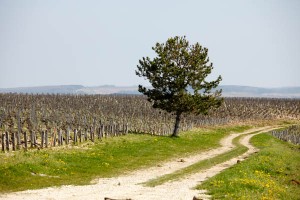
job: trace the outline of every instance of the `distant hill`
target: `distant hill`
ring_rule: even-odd
[[[58,86],[46,86],[30,87],[26,87],[8,88],[0,88],[0,92],[3,93],[20,93],[39,94],[73,94],[77,93],[77,91],[85,87],[81,85],[60,85]]]
[[[124,86],[126,87],[119,86],[109,85],[105,85],[103,86],[85,87],[78,90],[77,89],[77,93],[84,94],[140,94],[137,89],[139,87],[135,86]]]
[[[43,94],[103,94],[118,94],[122,95],[127,94],[141,94],[137,90],[138,86],[128,86],[124,87],[109,85],[98,86],[88,87],[80,85],[62,85],[58,86],[50,86],[28,87],[10,88],[6,88],[0,89],[0,93],[20,93]],[[293,87],[271,88],[266,88],[245,86],[231,85],[223,85],[218,88],[223,90],[223,96],[228,97],[260,97],[283,98],[300,98],[300,87]]]
[[[280,98],[300,98],[300,87],[286,87],[270,88],[254,87],[246,86],[228,85],[225,85],[218,87],[223,90],[223,96],[232,97],[261,97]]]

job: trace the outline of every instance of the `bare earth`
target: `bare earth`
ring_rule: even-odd
[[[242,133],[232,134],[221,140],[221,147],[188,157],[175,159],[174,160],[155,167],[139,170],[126,175],[113,178],[103,178],[94,180],[92,185],[78,186],[69,185],[60,187],[54,187],[36,190],[30,190],[0,195],[0,199],[27,200],[39,200],[43,199],[48,200],[58,199],[60,200],[77,199],[102,200],[106,197],[117,199],[148,200],[192,200],[194,196],[204,199],[209,199],[209,196],[205,194],[206,191],[193,190],[194,187],[205,180],[219,173],[223,170],[237,163],[237,159],[241,161],[257,150],[249,142],[250,138],[259,133],[268,131],[274,129],[274,127],[263,127],[249,130]],[[162,185],[154,187],[147,187],[140,184],[151,179],[165,175],[186,167],[201,160],[207,159],[231,150],[234,146],[231,141],[236,137],[242,134],[247,134],[256,131],[261,131],[255,134],[249,134],[242,138],[241,143],[250,149],[242,155],[192,175],[180,180],[172,182],[168,182]],[[182,158],[185,162],[179,162]]]

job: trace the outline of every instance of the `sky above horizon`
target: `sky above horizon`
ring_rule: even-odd
[[[219,0],[206,1],[198,0],[189,0],[185,1],[173,0],[160,1],[156,0],[148,1],[129,0],[125,1],[69,0],[62,1],[56,0],[26,0],[0,0],[0,88],[23,87],[53,85],[68,85],[72,84],[88,86],[109,85],[128,86],[148,83],[134,74],[139,60],[144,56],[155,57],[152,47],[157,42],[163,43],[170,37],[185,35],[191,43],[199,42],[203,46],[208,48],[210,60],[215,65],[210,79],[214,79],[218,75],[224,77],[220,85],[241,85],[261,87],[275,87],[300,86],[300,0],[248,0],[244,1],[234,0],[225,1]]]

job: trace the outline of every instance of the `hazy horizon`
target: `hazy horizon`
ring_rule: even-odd
[[[198,42],[209,50],[210,61],[215,63],[211,78],[221,75],[223,79],[220,85],[234,85],[269,88],[284,87],[300,87],[300,59],[300,1],[292,0],[240,1],[236,0],[222,1],[215,0],[211,1],[159,1],[143,2],[135,0],[130,0],[123,2],[87,0],[89,1],[71,0],[61,1],[51,0],[39,1],[33,0],[23,1],[0,0],[0,24],[1,28],[0,37],[0,88],[30,87],[60,85],[81,85],[89,87],[102,85],[131,86],[140,84],[149,85],[145,80],[136,76],[135,71],[138,60],[145,56],[154,57],[151,47],[157,42],[163,43],[169,38],[177,35],[181,36],[186,35],[187,39],[192,43]]]
[[[69,86],[82,86],[87,88],[98,87],[110,87],[129,88],[134,87],[138,88],[138,85],[121,85],[123,86],[110,84],[97,85],[93,85],[89,86],[80,84],[65,84],[61,85],[57,84],[59,85],[44,85],[28,86],[12,87],[8,87],[6,88],[0,87],[0,89],[9,89],[26,88],[30,88],[47,87],[52,87]],[[287,88],[300,88],[300,86],[294,86],[270,87],[251,86],[247,85],[227,85],[221,84],[218,86],[224,87],[222,86],[231,87],[245,87],[262,88],[268,89]],[[144,86],[148,87],[152,87],[151,86],[150,84],[144,84]]]

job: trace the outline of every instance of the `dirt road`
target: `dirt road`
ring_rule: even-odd
[[[193,187],[210,177],[215,175],[225,169],[237,163],[237,160],[242,161],[244,158],[257,151],[249,142],[250,138],[256,134],[274,129],[274,127],[263,127],[249,130],[242,133],[231,134],[220,141],[221,147],[188,157],[175,159],[162,165],[133,172],[127,175],[121,176],[114,178],[103,178],[94,180],[92,185],[78,186],[73,186],[71,185],[59,187],[54,187],[36,190],[30,190],[0,195],[0,199],[23,200],[38,200],[45,199],[49,200],[86,199],[92,200],[93,199],[102,200],[106,197],[117,199],[150,200],[186,200],[193,199],[194,196],[200,197],[204,199],[208,198],[204,191],[194,190]],[[234,146],[232,140],[242,134],[248,134],[240,140],[240,143],[248,147],[250,149],[245,153],[237,157],[187,177],[178,181],[168,182],[162,185],[154,187],[147,187],[142,185],[141,183],[173,172],[186,167],[199,161],[213,157],[231,150]],[[255,134],[249,134],[257,131],[260,131]],[[182,159],[185,161],[183,162],[178,162]]]

